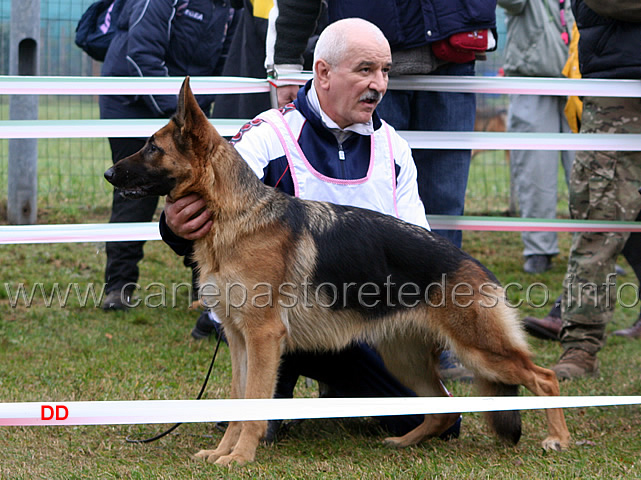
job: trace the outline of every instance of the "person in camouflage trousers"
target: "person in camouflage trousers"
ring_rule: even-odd
[[[560,340],[564,350],[557,364],[552,368],[560,380],[598,374],[597,353],[605,343],[605,328],[612,315],[616,300],[615,261],[622,252],[641,281],[641,233],[601,233],[579,232],[573,237],[560,307],[555,306],[545,318],[524,317],[524,326],[531,333],[546,339]],[[572,10],[580,35],[578,46],[579,69],[583,78],[641,79],[641,51],[638,40],[641,36],[641,3],[637,0],[572,0]],[[641,219],[641,152],[591,152],[583,151],[576,154],[570,180],[570,212],[573,219],[633,221]],[[641,133],[641,98],[625,98],[585,97],[581,128],[581,133]],[[641,338],[641,316],[632,327],[613,333],[632,338]]]
[[[563,321],[560,338],[565,351],[558,365],[553,368],[560,378],[570,378],[584,373],[597,374],[596,354],[604,344],[606,325],[612,317],[616,299],[615,264],[629,237],[630,232],[577,232],[573,238],[563,290],[561,309]],[[570,212],[573,219],[596,220],[635,221],[641,210],[641,196],[638,191],[641,186],[641,152],[601,152],[582,151],[577,153],[570,178]],[[641,98],[585,97],[581,133],[641,133]]]

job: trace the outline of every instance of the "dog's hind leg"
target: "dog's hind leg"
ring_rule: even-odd
[[[536,395],[541,396],[560,396],[560,391],[559,384],[556,375],[553,371],[537,366],[531,360],[527,366],[526,380],[522,383],[526,388]],[[542,447],[546,450],[556,450],[560,451],[569,448],[570,436],[565,419],[563,409],[545,409],[548,426],[548,436],[542,443]]]
[[[441,316],[441,324],[447,326],[443,333],[463,364],[475,372],[475,376],[483,394],[496,395],[516,395],[518,385],[522,385],[538,396],[558,396],[560,392],[559,385],[555,375],[552,371],[539,367],[532,362],[527,342],[515,310],[510,308],[503,302],[504,292],[497,286],[490,296],[483,285],[476,285],[473,290],[481,293],[468,307],[455,310],[453,316]],[[561,450],[569,446],[570,437],[562,409],[546,410],[549,434],[543,443],[543,448]],[[489,412],[490,424],[498,435],[507,440],[516,443],[520,436],[520,413],[517,411]],[[467,274],[473,273],[480,279],[482,272],[475,272],[474,264],[466,263]],[[487,303],[493,297],[495,302]]]
[[[426,439],[438,436],[447,431],[457,420],[461,415],[458,413],[449,413],[447,414],[431,414],[425,415],[425,419],[423,423],[408,433],[400,437],[389,437],[384,440],[384,444],[399,448],[403,448],[408,446],[415,445]]]
[[[438,436],[447,431],[460,417],[460,413],[445,413],[443,414],[426,414],[424,420],[420,425],[404,435],[399,437],[389,437],[384,440],[385,445],[401,448],[417,444],[426,439]],[[440,385],[442,396],[449,396],[441,383]]]
[[[560,392],[558,381],[554,372],[536,365],[530,360],[528,352],[516,350],[509,355],[494,357],[483,366],[486,371],[492,372],[496,377],[492,380],[478,378],[482,393],[496,394],[497,385],[499,389],[511,386],[522,385],[538,396],[558,396]],[[546,413],[548,425],[548,436],[542,443],[543,448],[547,450],[563,450],[569,447],[570,436],[562,409],[546,409]],[[498,434],[502,433],[495,427],[504,423],[506,418],[509,422],[509,417],[518,412],[489,412],[490,423]]]
[[[392,373],[404,384],[420,396],[449,396],[439,378],[436,369],[439,349],[433,344],[424,338],[406,335],[395,339],[378,341],[377,349],[381,355],[388,370]],[[446,414],[433,414],[425,415],[424,421],[418,426],[403,436],[385,438],[384,443],[390,446],[399,447],[405,447],[419,443],[425,439],[441,435],[457,421],[460,415],[459,413],[448,413]]]

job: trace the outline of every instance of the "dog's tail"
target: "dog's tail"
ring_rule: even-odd
[[[515,410],[509,411],[501,411],[485,412],[485,416],[487,421],[490,426],[500,438],[514,445],[518,443],[521,436],[521,418],[520,411]],[[518,385],[510,385],[496,382],[476,377],[476,381],[479,391],[482,396],[514,396],[518,395]]]

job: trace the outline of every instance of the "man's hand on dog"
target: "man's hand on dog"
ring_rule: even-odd
[[[195,240],[204,237],[210,230],[212,226],[211,213],[206,208],[205,201],[199,196],[193,193],[173,201],[167,198],[164,209],[165,217],[167,225],[175,234],[187,240]]]

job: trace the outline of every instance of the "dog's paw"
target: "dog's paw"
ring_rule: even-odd
[[[246,456],[235,454],[232,454],[223,456],[217,459],[214,463],[218,465],[229,467],[236,465],[241,466],[254,460],[253,459],[244,457]]]
[[[403,437],[388,437],[383,440],[383,444],[388,447],[399,448],[403,448],[406,446],[403,441]]]
[[[546,451],[554,450],[560,452],[567,449],[569,445],[569,441],[564,441],[557,437],[550,436],[545,439],[542,443],[542,448]]]
[[[193,458],[199,459],[203,459],[210,463],[213,463],[217,461],[222,455],[223,454],[218,453],[217,450],[201,450],[195,454]]]

